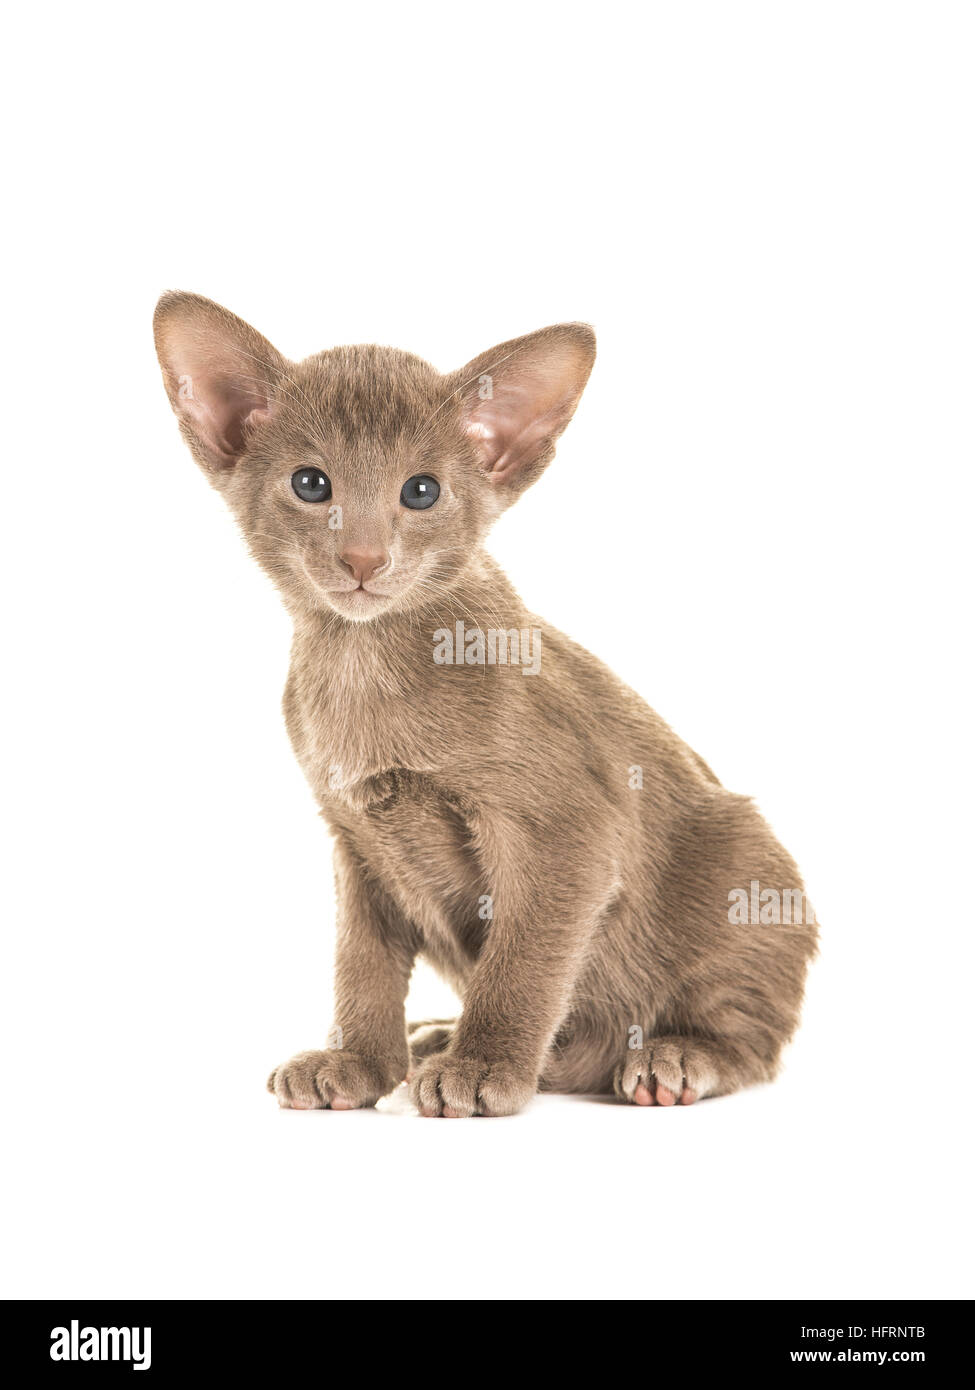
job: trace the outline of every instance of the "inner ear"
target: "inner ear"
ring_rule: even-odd
[[[262,335],[227,310],[200,296],[177,292],[164,295],[157,306],[154,321],[156,347],[169,399],[197,459],[208,469],[221,472],[231,469],[243,453],[250,433],[267,420],[273,411],[275,391],[287,371],[287,362]]]
[[[595,353],[595,337],[589,325],[570,323],[557,325],[497,346],[473,361],[459,373],[463,427],[475,445],[482,467],[495,484],[524,486],[535,479],[553,455],[555,442],[571,419],[591,371]]]

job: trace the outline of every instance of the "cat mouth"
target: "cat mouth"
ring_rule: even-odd
[[[378,612],[393,599],[392,595],[368,589],[361,582],[357,585],[340,588],[331,588],[311,571],[306,563],[302,561],[305,577],[324,597],[331,607],[345,616],[352,618],[365,619]]]
[[[361,584],[356,587],[325,591],[329,602],[338,609],[356,615],[365,615],[390,602],[391,595],[367,589]]]

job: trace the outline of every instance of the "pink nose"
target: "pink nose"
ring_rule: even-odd
[[[361,547],[347,547],[339,556],[340,562],[359,584],[363,584],[387,564],[390,557],[384,550]]]

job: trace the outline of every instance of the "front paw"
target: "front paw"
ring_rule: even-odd
[[[536,1092],[537,1078],[508,1063],[473,1060],[441,1054],[428,1058],[419,1065],[410,1084],[410,1097],[423,1116],[468,1117],[476,1115],[490,1116],[511,1115],[522,1109]]]
[[[394,1066],[385,1066],[359,1055],[336,1050],[302,1052],[274,1070],[268,1080],[267,1086],[282,1107],[298,1109],[321,1109],[345,1110],[373,1106],[378,1099],[392,1091],[405,1074],[405,1063],[398,1077]]]

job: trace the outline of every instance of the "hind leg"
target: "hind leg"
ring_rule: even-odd
[[[456,1021],[439,1019],[408,1023],[407,1027],[410,1057],[408,1080],[419,1063],[428,1057],[435,1055],[447,1049],[453,1033]]]
[[[771,1079],[776,1067],[749,1051],[729,1043],[689,1036],[667,1035],[649,1039],[640,1047],[628,1051],[616,1068],[613,1085],[620,1099],[642,1106],[689,1104],[705,1097],[728,1094],[746,1085]]]

